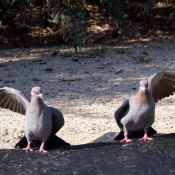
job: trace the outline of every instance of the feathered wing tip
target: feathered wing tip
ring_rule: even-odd
[[[120,129],[124,127],[123,126],[121,123],[121,120],[126,112],[129,108],[129,99],[126,99],[122,101],[118,106],[114,115],[116,122]]]
[[[12,88],[4,87],[5,88],[0,88],[0,107],[2,108],[11,110],[11,111],[19,113],[25,115],[26,110],[27,106],[30,102],[30,100],[24,96],[21,92],[17,90]]]
[[[171,73],[167,72],[159,72],[161,73],[156,73],[148,78],[149,86],[150,89],[152,93],[152,95],[156,103],[159,99],[160,100],[163,98],[168,97],[174,93],[175,91],[175,75]]]

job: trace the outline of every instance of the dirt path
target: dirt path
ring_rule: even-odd
[[[124,45],[107,47],[107,53],[103,56],[94,56],[93,53],[94,48],[82,49],[83,53],[77,55],[70,49],[56,47],[44,49],[16,49],[0,51],[0,87],[9,86],[21,90],[26,96],[30,97],[30,91],[33,86],[40,85],[44,90],[44,100],[48,105],[56,107],[63,112],[65,119],[65,125],[57,134],[71,144],[80,144],[89,142],[108,132],[115,132],[119,131],[114,119],[114,112],[119,102],[124,98],[130,95],[134,95],[138,88],[138,84],[140,80],[148,77],[156,72],[163,71],[167,71],[175,73],[174,65],[175,61],[175,40],[171,41],[165,41],[164,40],[151,42],[137,42]],[[0,148],[13,148],[15,144],[24,134],[24,129],[25,117],[21,115],[11,112],[8,110],[0,109]],[[174,96],[164,99],[157,103],[156,110],[156,120],[153,126],[159,133],[167,133],[175,131],[174,125],[175,121],[175,97]],[[99,49],[94,53],[103,55],[103,51]],[[56,50],[55,56],[51,56]]]

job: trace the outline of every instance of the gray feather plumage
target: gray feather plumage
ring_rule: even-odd
[[[43,103],[42,99],[39,99],[35,97],[32,97],[31,102],[28,106],[26,112],[26,118],[25,131],[25,135],[28,141],[32,142],[32,140],[41,140],[45,143],[51,132],[52,128],[52,112],[50,108]]]
[[[120,129],[124,128],[124,131],[135,130],[144,129],[146,133],[150,126],[154,123],[155,109],[155,103],[163,98],[167,97],[171,95],[175,92],[175,75],[171,73],[167,72],[159,72],[161,73],[156,73],[149,77],[148,80],[144,80],[149,83],[148,84],[148,91],[144,94],[140,94],[143,93],[139,90],[137,94],[134,96],[127,99],[123,101],[119,104],[115,113],[115,119]]]
[[[31,101],[26,97],[19,91],[15,89],[7,87],[2,87],[4,88],[0,88],[0,107],[3,108],[22,114],[26,116],[25,131],[25,135],[28,141],[32,141],[34,139],[41,140],[45,143],[47,139],[51,133],[52,132],[55,134],[64,124],[64,119],[62,113],[58,110],[54,108],[50,107],[49,107],[45,104],[44,103],[41,98],[33,96],[32,94]],[[39,89],[39,87],[33,87],[35,88]]]

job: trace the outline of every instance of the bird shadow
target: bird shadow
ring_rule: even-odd
[[[68,143],[59,137],[52,133],[51,134],[45,144],[45,146],[49,148],[50,147],[57,147],[70,146],[70,143]],[[21,140],[16,144],[14,148],[23,148],[27,147],[27,140],[25,136],[23,136]],[[33,147],[40,147],[41,143],[42,142],[38,140],[34,140],[31,145]]]
[[[90,149],[104,147],[114,145],[121,145],[121,143],[116,141],[112,141],[108,142],[101,142],[93,143],[89,143],[78,145],[73,145],[65,147],[63,147],[59,150],[62,151],[74,151],[86,149]],[[57,148],[53,148],[51,149],[55,149]]]

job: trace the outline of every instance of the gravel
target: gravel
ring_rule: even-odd
[[[33,49],[21,49],[1,50],[0,55],[0,87],[9,86],[17,89],[23,92],[26,96],[30,98],[30,92],[32,87],[38,85],[44,89],[44,100],[47,105],[55,107],[62,111],[65,119],[65,124],[61,130],[56,134],[73,145],[78,144],[83,144],[94,140],[107,132],[118,132],[119,130],[114,119],[114,113],[117,106],[122,99],[135,94],[138,89],[139,81],[150,76],[156,72],[163,71],[167,71],[175,73],[174,65],[175,61],[175,40],[162,40],[157,41],[131,42],[126,44],[113,46],[107,46],[107,50],[106,54],[98,56],[93,50],[95,48],[90,48],[82,49],[82,53],[76,55],[72,49],[64,47],[41,48]],[[14,146],[24,134],[25,118],[24,116],[5,109],[0,109],[0,149],[14,148]],[[174,106],[175,102],[174,95],[159,101],[156,106],[156,120],[152,127],[160,133],[167,133],[174,132],[175,114]],[[58,54],[53,54],[55,52]]]

